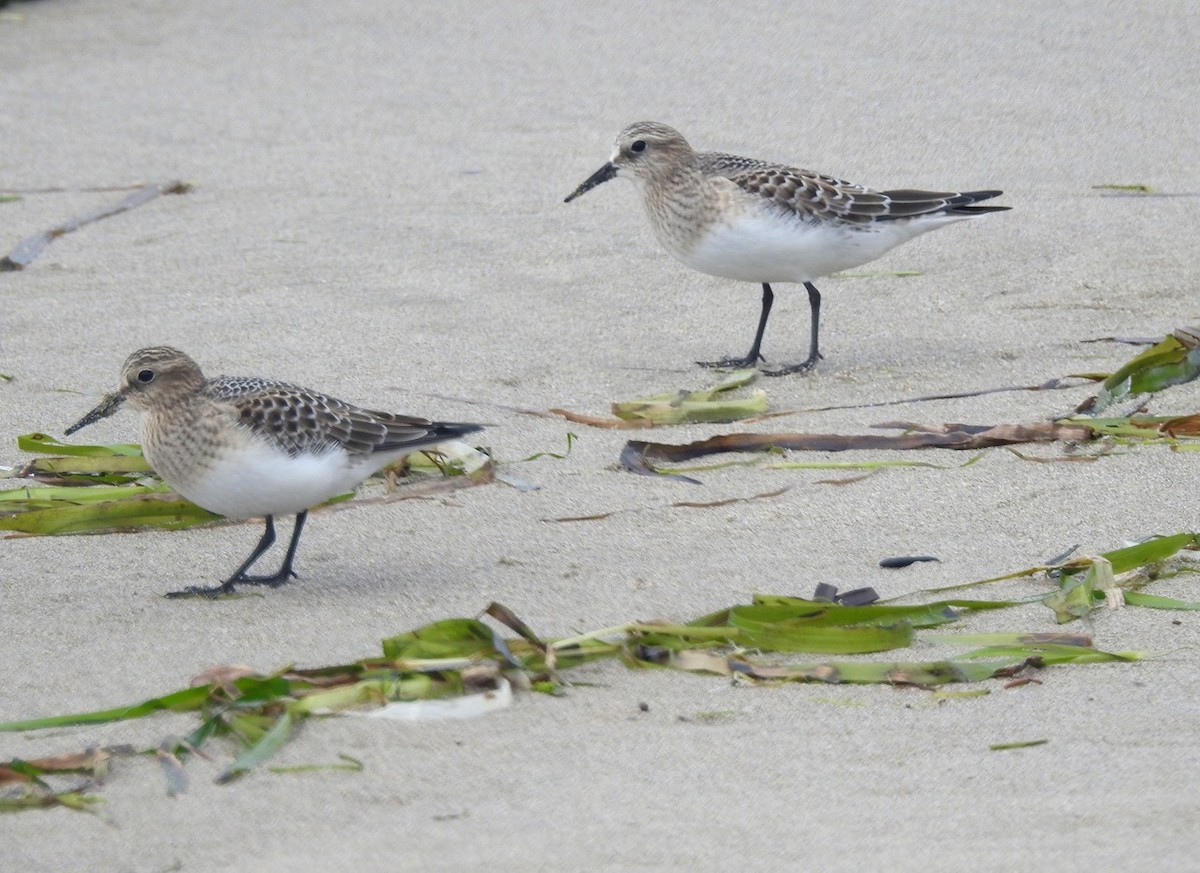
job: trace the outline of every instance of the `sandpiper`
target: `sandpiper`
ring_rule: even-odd
[[[1004,193],[997,190],[946,193],[915,190],[879,191],[787,165],[722,153],[695,152],[679,132],[659,122],[639,122],[626,127],[617,137],[611,159],[564,199],[568,202],[615,176],[629,177],[638,187],[656,238],[665,249],[685,265],[711,275],[762,284],[761,314],[751,349],[746,356],[699,363],[708,367],[757,367],[763,335],[774,298],[770,283],[802,282],[808,293],[811,311],[810,349],[806,361],[763,372],[773,376],[810,370],[821,357],[818,347],[820,295],[812,280],[871,261],[897,245],[945,224],[1010,207],[972,205]]]
[[[265,517],[266,530],[252,553],[223,584],[212,587],[190,587],[167,596],[229,594],[240,584],[279,586],[295,575],[292,568],[299,537],[310,507],[355,487],[374,471],[403,456],[483,429],[479,424],[434,422],[420,418],[364,409],[300,386],[258,378],[219,377],[207,380],[195,361],[177,348],[147,347],[131,354],[124,364],[118,390],[66,431],[68,435],[113,413],[125,402],[142,413],[142,449],[151,467],[179,493],[209,511],[232,518]],[[247,571],[275,542],[274,516],[295,513],[297,518],[281,569],[270,576],[250,576]]]

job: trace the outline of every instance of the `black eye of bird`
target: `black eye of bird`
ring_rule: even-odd
[[[148,369],[144,369],[137,374],[138,381],[145,383],[151,382],[155,377],[155,371]]]
[[[634,153],[641,153],[646,149],[647,145],[644,140],[635,140],[630,147],[630,151]]]

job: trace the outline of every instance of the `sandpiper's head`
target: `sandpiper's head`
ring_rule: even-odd
[[[568,202],[597,186],[619,175],[626,176],[636,181],[642,181],[658,176],[668,174],[681,164],[688,162],[694,155],[692,148],[678,131],[664,124],[653,122],[637,122],[625,128],[616,138],[613,155],[607,163],[581,184],[563,202]]]
[[[64,432],[68,435],[116,412],[124,402],[141,411],[147,411],[192,393],[203,385],[204,377],[198,365],[186,354],[172,347],[160,346],[141,349],[130,355],[123,366],[120,384],[117,391],[106,396],[98,406]]]

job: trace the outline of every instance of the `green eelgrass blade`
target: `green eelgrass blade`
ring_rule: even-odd
[[[1191,611],[1200,610],[1200,601],[1184,601],[1173,598],[1147,594],[1135,591],[1123,591],[1124,602],[1129,605],[1158,609]]]
[[[926,635],[924,639],[930,642],[945,645],[954,645],[1005,646],[1014,649],[1053,646],[1069,646],[1077,648],[1090,648],[1093,641],[1092,637],[1086,634],[1058,632],[1010,633],[981,633],[967,634],[943,633]]]
[[[645,420],[657,425],[688,423],[725,423],[765,413],[768,409],[765,391],[755,390],[749,398],[700,401],[685,400],[677,401],[653,401],[649,400],[622,402],[613,405],[613,412],[619,418],[630,421]]]
[[[869,461],[835,462],[831,461],[809,462],[775,462],[765,465],[767,469],[794,470],[872,470],[896,467],[917,467],[946,469],[940,465],[919,461],[897,460],[877,460]],[[685,470],[689,468],[677,468],[672,471]],[[661,467],[657,469],[668,469]]]
[[[854,606],[757,595],[752,605],[738,605],[726,611],[729,623],[741,627],[775,626],[779,627],[798,626],[812,627],[891,626],[904,622],[914,625],[938,624],[953,620],[950,610],[922,605],[918,606],[888,606],[880,605]]]
[[[929,687],[952,683],[979,682],[993,677],[1000,667],[993,663],[945,661],[925,662],[859,662],[851,661],[801,665],[768,666],[731,663],[734,672],[745,674],[758,679],[825,683],[909,685]]]
[[[1174,535],[1158,536],[1141,543],[1102,553],[1102,557],[1106,558],[1112,565],[1113,572],[1118,575],[1138,567],[1168,558],[1185,547],[1200,545],[1200,533],[1183,532]]]
[[[289,705],[290,711],[296,716],[318,713],[338,712],[371,704],[380,705],[395,701],[412,701],[452,696],[463,692],[464,688],[459,671],[447,670],[440,679],[421,673],[393,672],[389,678],[366,679],[352,684],[314,691],[303,695]]]
[[[1200,350],[1193,337],[1184,343],[1178,336],[1188,337],[1185,331],[1165,336],[1159,343],[1137,355],[1104,381],[1093,403],[1086,409],[1090,413],[1097,413],[1124,397],[1137,394],[1158,392],[1168,387],[1185,383],[1194,379],[1200,374]]]
[[[1144,659],[1145,655],[1136,651],[1107,652],[1084,646],[1053,644],[1023,645],[1001,645],[988,646],[955,656],[955,660],[979,660],[1003,658],[1018,661],[1028,658],[1037,658],[1047,665],[1056,664],[1074,664],[1139,661]]]
[[[914,635],[913,626],[906,621],[890,626],[859,625],[855,626],[807,626],[779,627],[767,622],[758,622],[735,617],[735,626],[742,631],[733,638],[739,647],[778,652],[805,652],[825,654],[853,654],[886,651],[911,645]]]
[[[35,459],[26,466],[23,472],[32,478],[44,480],[49,477],[72,484],[87,484],[100,483],[109,484],[132,483],[144,480],[155,480],[144,458],[138,457],[110,457],[100,458],[78,457],[52,457]]]
[[[831,469],[843,469],[852,470],[856,469],[871,470],[896,467],[915,467],[937,469],[955,469],[965,467],[976,463],[983,457],[983,453],[978,453],[961,464],[944,465],[921,461],[905,460],[884,460],[840,462],[773,462],[766,465],[766,469],[812,469],[816,470]]]
[[[96,458],[135,457],[142,457],[142,451],[138,444],[81,445],[63,443],[48,435],[41,433],[32,433],[18,436],[17,441],[19,449],[26,452]]]
[[[1114,418],[1089,418],[1083,415],[1075,415],[1062,419],[1062,423],[1087,427],[1097,436],[1133,439],[1141,441],[1165,441],[1169,438],[1158,428],[1161,423],[1170,420],[1170,416],[1154,416],[1138,415]]]
[[[200,748],[209,738],[221,732],[225,727],[219,712],[207,718],[181,741],[170,748],[170,752],[181,759],[192,753],[196,749]]]
[[[548,451],[540,451],[521,459],[520,462],[530,462],[545,457],[561,460],[568,458],[571,452],[574,441],[580,439],[575,433],[568,431],[566,435],[566,447],[565,452],[559,453]]]
[[[1049,739],[1037,739],[1035,740],[1010,742],[993,744],[989,745],[989,749],[994,751],[1003,750],[1007,750],[1034,747],[1049,743]]]
[[[233,684],[237,690],[237,697],[232,705],[241,707],[262,702],[274,702],[290,696],[296,689],[296,684],[278,675],[264,676],[244,676],[235,680]]]
[[[689,624],[700,626],[709,626],[729,623],[732,613],[765,621],[773,617],[778,621],[796,620],[814,626],[880,625],[884,626],[907,622],[917,628],[934,626],[954,621],[966,612],[1001,609],[1027,602],[1026,600],[1009,600],[997,601],[954,599],[914,605],[900,605],[881,603],[862,606],[851,606],[784,596],[755,594],[751,606],[741,605],[722,610],[697,619]]]
[[[1101,556],[1111,563],[1115,575],[1168,558],[1184,548],[1200,546],[1200,533],[1182,532],[1173,535],[1157,536],[1144,542],[1102,553]],[[1059,565],[1039,565],[992,578],[947,586],[924,589],[924,593],[938,593],[955,590],[959,590],[1032,576],[1054,569],[1061,569],[1065,575],[1087,570],[1093,563],[1091,558],[1078,558]]]
[[[61,442],[43,433],[32,433],[17,437],[18,448],[24,451],[54,455],[50,457],[37,458],[25,465],[21,473],[39,478],[54,477],[58,479],[81,484],[96,483],[127,483],[154,476],[139,446],[135,444],[94,445],[75,445]]]
[[[12,513],[59,507],[82,506],[141,495],[174,493],[165,483],[150,484],[96,485],[88,487],[41,485],[24,487],[0,491],[0,513]]]
[[[0,723],[0,731],[23,731],[76,725],[95,724],[139,718],[161,710],[182,711],[192,711],[200,709],[209,699],[215,686],[206,684],[180,690],[163,696],[149,699],[137,704],[92,712]],[[272,700],[287,696],[292,691],[292,683],[279,677],[244,677],[233,681],[238,693],[237,705]]]
[[[496,654],[495,637],[491,629],[481,622],[473,619],[451,619],[433,623],[413,631],[388,638],[382,641],[384,657],[391,659],[418,659],[460,657],[484,657]]]
[[[106,710],[0,723],[0,731],[23,731],[76,725],[95,724],[139,718],[161,710],[183,711],[196,710],[207,700],[213,686],[205,685],[185,689],[160,697],[150,699],[138,704]]]
[[[864,624],[848,626],[790,624],[754,618],[753,614],[741,615],[730,609],[731,616],[728,624],[714,626],[678,625],[656,623],[636,624],[628,626],[631,641],[642,647],[653,647],[674,651],[731,644],[743,649],[779,652],[805,652],[827,654],[853,654],[885,651],[910,645],[915,631],[910,623],[901,621],[887,626]]]
[[[931,693],[932,698],[939,701],[942,700],[965,699],[987,696],[991,693],[991,689],[983,688],[960,691],[939,691]]]
[[[73,791],[55,793],[43,791],[30,791],[14,797],[0,797],[0,813],[61,806],[77,811],[94,813],[99,811],[95,806],[104,802],[102,798]]]
[[[113,472],[123,473],[136,472],[150,473],[151,469],[145,458],[140,455],[105,455],[101,456],[71,455],[69,456],[41,458],[34,460],[31,465],[34,470],[57,473],[77,472],[84,473]]]
[[[355,772],[362,772],[365,768],[364,762],[340,752],[337,757],[344,763],[336,764],[332,763],[324,764],[300,765],[281,767],[271,767],[267,769],[273,773],[298,773],[325,770],[343,770]]]
[[[61,500],[54,500],[54,506],[0,516],[0,529],[33,534],[59,534],[101,531],[146,526],[168,529],[178,529],[206,523],[222,518],[172,493],[166,488],[147,488],[129,485],[129,494],[118,499],[96,502],[75,502],[73,492],[87,492],[89,488],[59,488],[54,490],[64,493]],[[36,501],[44,501],[48,496],[41,493],[48,489],[29,489]],[[4,508],[11,510],[14,506],[9,502]]]
[[[680,391],[613,403],[612,408],[614,416],[629,421],[646,421],[656,425],[675,424],[687,422],[728,422],[767,412],[768,407],[765,392],[757,390],[747,399],[733,399],[723,396],[726,392],[750,383],[757,377],[757,369],[749,368],[731,372],[715,385],[698,391]]]
[[[225,784],[243,775],[275,754],[291,737],[294,727],[293,718],[290,711],[285,709],[266,732],[232,764],[215,779],[218,784]]]

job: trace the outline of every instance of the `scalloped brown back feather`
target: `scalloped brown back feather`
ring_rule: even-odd
[[[418,449],[480,430],[479,425],[440,423],[417,417],[365,409],[296,385],[268,380],[221,376],[209,381],[202,391],[211,399],[233,405],[242,424],[294,456],[304,453],[318,453],[331,446],[340,446],[351,453],[365,455],[402,449]]]
[[[968,215],[1007,210],[1006,206],[971,207],[973,203],[1000,195],[1001,191],[953,192],[932,192],[909,189],[879,191],[830,176],[787,166],[738,158],[728,155],[702,155],[721,159],[709,165],[715,168],[728,168],[724,175],[745,191],[761,197],[785,212],[816,220],[840,219],[853,224],[867,224],[874,221],[902,219],[939,213]],[[737,171],[733,168],[743,165],[749,168]]]

